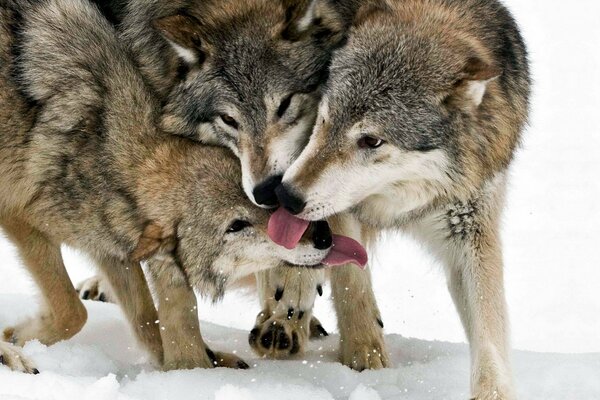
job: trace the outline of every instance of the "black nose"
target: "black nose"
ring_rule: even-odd
[[[259,205],[270,206],[274,206],[278,205],[278,202],[275,190],[281,183],[283,176],[279,175],[273,176],[264,181],[253,189],[253,195],[256,201]]]
[[[333,244],[332,233],[328,223],[325,221],[319,221],[314,224],[314,228],[312,237],[313,239],[314,247],[319,250],[325,250],[330,248]]]
[[[282,206],[291,213],[295,215],[301,213],[304,209],[306,204],[304,200],[298,195],[293,192],[287,185],[283,184],[276,188],[276,194],[279,201]]]

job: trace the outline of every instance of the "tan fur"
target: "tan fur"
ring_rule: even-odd
[[[445,0],[375,0],[362,3],[351,28],[347,46],[334,55],[329,84],[310,143],[283,178],[280,200],[295,198],[287,205],[306,204],[296,210],[300,218],[316,220],[348,209],[363,224],[374,230],[393,229],[408,232],[427,245],[445,266],[450,291],[470,342],[472,359],[472,395],[476,400],[515,399],[508,353],[508,320],[504,297],[502,256],[499,227],[508,170],[527,120],[530,82],[526,48],[514,21],[506,9],[496,0],[467,0],[460,2]],[[362,332],[353,328],[361,320],[352,316],[355,310],[336,297],[340,332],[351,331],[354,351],[359,353],[363,343],[379,352],[377,345],[361,339]],[[333,282],[346,280],[357,290],[371,285],[367,276],[334,277]],[[353,363],[342,347],[345,364]],[[362,141],[366,138],[373,139],[373,147]],[[375,305],[365,304],[366,308],[376,310]]]
[[[40,287],[44,301],[41,315],[4,331],[5,338],[20,345],[35,338],[48,345],[74,336],[85,323],[87,313],[67,275],[59,250],[64,242],[89,254],[96,262],[140,340],[163,368],[230,366],[236,368],[248,368],[237,356],[210,352],[200,336],[192,287],[218,300],[231,281],[280,264],[296,265],[308,260],[317,264],[328,252],[316,249],[308,238],[294,251],[283,251],[269,240],[266,232],[269,213],[248,202],[241,189],[239,163],[227,150],[200,145],[179,137],[167,135],[156,127],[160,107],[113,30],[90,3],[53,0],[34,5],[15,3],[0,7],[0,22],[19,44],[20,58],[13,58],[3,47],[0,52],[11,68],[3,68],[0,78],[0,179],[3,189],[0,194],[0,225],[19,249],[22,260]],[[139,261],[147,261],[159,302],[157,313]]]

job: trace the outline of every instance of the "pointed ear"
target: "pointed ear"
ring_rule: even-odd
[[[167,40],[182,60],[188,64],[202,64],[206,58],[207,54],[206,44],[201,38],[201,31],[202,23],[196,18],[187,14],[179,14],[157,19],[152,22],[153,27],[159,31]]]
[[[285,40],[295,41],[311,39],[330,47],[339,47],[345,41],[346,33],[351,24],[351,17],[346,12],[345,7],[339,7],[336,1],[328,0],[306,0],[300,1],[282,0],[284,7],[287,7],[286,16],[286,24],[282,36]]]
[[[457,86],[463,93],[466,98],[473,106],[478,107],[482,102],[488,87],[488,84],[499,77],[502,73],[501,69],[487,63],[476,57],[473,57],[468,59],[465,67],[462,72],[461,79],[458,81]]]
[[[171,230],[166,230],[154,222],[151,222],[146,225],[137,245],[131,254],[131,259],[135,262],[140,262],[147,259],[160,252],[170,252],[174,250],[176,242],[175,233]]]

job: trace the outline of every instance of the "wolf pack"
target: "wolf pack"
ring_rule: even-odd
[[[250,366],[237,356],[209,348],[201,337],[195,293],[218,300],[233,286],[256,286],[262,309],[247,339],[257,355],[278,359],[301,356],[309,340],[329,335],[311,310],[328,278],[340,334],[339,362],[357,371],[392,367],[384,339],[383,324],[372,287],[366,248],[374,248],[383,231],[403,231],[423,244],[443,265],[448,285],[471,350],[471,399],[516,399],[511,370],[500,227],[510,165],[527,122],[531,86],[526,48],[513,17],[498,0],[0,0],[0,226],[39,288],[41,307],[38,315],[4,330],[0,348],[0,364],[28,373],[40,372],[18,347],[33,339],[49,346],[79,333],[88,318],[82,299],[118,302],[140,342],[162,370],[223,367],[245,369]],[[96,263],[99,275],[74,287],[62,262],[61,244],[84,251]]]

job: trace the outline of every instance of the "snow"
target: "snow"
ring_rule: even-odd
[[[144,352],[139,349],[118,307],[114,305],[85,301],[90,317],[84,329],[71,340],[47,347],[37,342],[29,342],[23,351],[36,362],[42,374],[34,376],[11,372],[5,367],[0,367],[0,399],[63,400],[67,399],[100,400],[227,399],[254,400],[270,399],[303,400],[309,398],[314,400],[339,399],[362,400],[397,399],[468,399],[469,359],[467,345],[405,338],[396,334],[386,335],[395,368],[382,371],[355,372],[335,362],[338,337],[333,335],[325,340],[312,342],[309,351],[299,359],[287,361],[271,361],[255,358],[247,344],[247,331],[202,322],[203,335],[212,348],[234,352],[247,360],[253,369],[242,371],[225,369],[158,372],[150,365]],[[600,354],[578,355],[545,354],[517,351],[514,356],[518,388],[522,399],[540,400],[565,399],[590,400],[600,398],[600,381],[597,377],[600,366]],[[36,311],[35,302],[31,295],[1,294],[0,299],[0,326],[14,322]]]
[[[600,254],[597,249],[600,237],[600,179],[596,178],[600,145],[600,57],[598,50],[600,4],[595,0],[574,0],[566,6],[543,0],[506,1],[514,12],[529,44],[536,83],[531,124],[513,168],[503,231],[506,267],[506,288],[512,327],[514,369],[519,399],[591,400],[600,398]],[[35,376],[13,373],[0,365],[0,399],[87,400],[130,399],[244,399],[334,399],[367,400],[390,399],[468,399],[469,357],[462,329],[438,266],[416,243],[396,235],[389,235],[374,256],[374,284],[386,329],[386,339],[395,367],[387,370],[356,373],[334,361],[338,335],[311,343],[308,353],[300,359],[275,362],[256,358],[247,345],[247,333],[259,311],[256,296],[233,292],[221,304],[199,303],[203,334],[212,348],[236,353],[254,367],[249,371],[207,370],[160,372],[149,364],[146,355],[137,346],[117,306],[87,302],[89,321],[83,330],[71,340],[48,347],[35,342],[27,344],[24,352],[35,361],[42,374]],[[0,329],[35,313],[37,307],[32,283],[20,267],[12,247],[0,237]],[[92,274],[87,259],[65,248],[66,263],[75,283]],[[320,298],[315,311],[327,329],[334,332],[335,318],[330,303]]]

